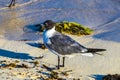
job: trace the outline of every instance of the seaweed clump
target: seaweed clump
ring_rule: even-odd
[[[62,21],[64,22],[57,22],[56,25],[56,30],[62,33],[67,33],[68,34],[81,36],[82,35],[89,35],[93,33],[93,30],[78,23],[74,22]]]
[[[105,76],[104,76],[102,80],[120,80],[120,75],[118,74],[112,74],[114,75],[109,74]]]

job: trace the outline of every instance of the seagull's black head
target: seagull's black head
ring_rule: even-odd
[[[51,20],[46,20],[43,24],[46,30],[52,29],[55,25],[55,24],[56,23]]]

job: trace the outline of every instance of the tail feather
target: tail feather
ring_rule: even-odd
[[[104,51],[106,51],[106,49],[102,49],[92,48],[87,48],[87,52],[90,53],[94,53]]]

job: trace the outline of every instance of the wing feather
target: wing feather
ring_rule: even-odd
[[[51,44],[46,44],[49,48],[57,52],[57,53],[65,55],[66,53],[68,55],[74,53],[79,53],[86,49],[85,47],[81,45],[77,42],[68,36],[66,35],[54,35],[54,36],[50,38]]]

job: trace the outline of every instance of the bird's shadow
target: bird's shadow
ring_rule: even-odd
[[[26,25],[23,27],[19,29],[19,30],[15,28],[15,29],[12,30],[12,28],[10,31],[6,31],[6,33],[4,35],[6,39],[11,40],[24,41],[35,41],[43,38],[42,37],[41,27],[39,25],[41,24],[35,24],[33,25]],[[18,30],[17,33],[16,30]],[[37,26],[36,27],[36,25],[37,25]]]
[[[26,32],[38,32],[36,31],[42,32],[42,26],[39,24],[36,24],[32,25],[27,25],[23,27],[23,31]]]
[[[96,80],[103,80],[103,77],[106,75],[96,74],[91,76],[89,76],[95,79]]]
[[[32,59],[34,57],[27,55],[29,54],[23,53],[19,53],[11,51],[0,49],[0,56],[11,58],[18,59]]]
[[[23,27],[23,32],[24,32],[19,38],[19,40],[22,40],[33,41],[37,40],[42,39],[42,34],[40,33],[44,32],[40,29],[43,28],[39,25],[41,24],[36,24],[32,25],[27,25]],[[18,37],[17,36],[17,38],[18,38]]]
[[[45,44],[42,43],[25,43],[33,47],[39,48],[43,49],[43,45]]]

